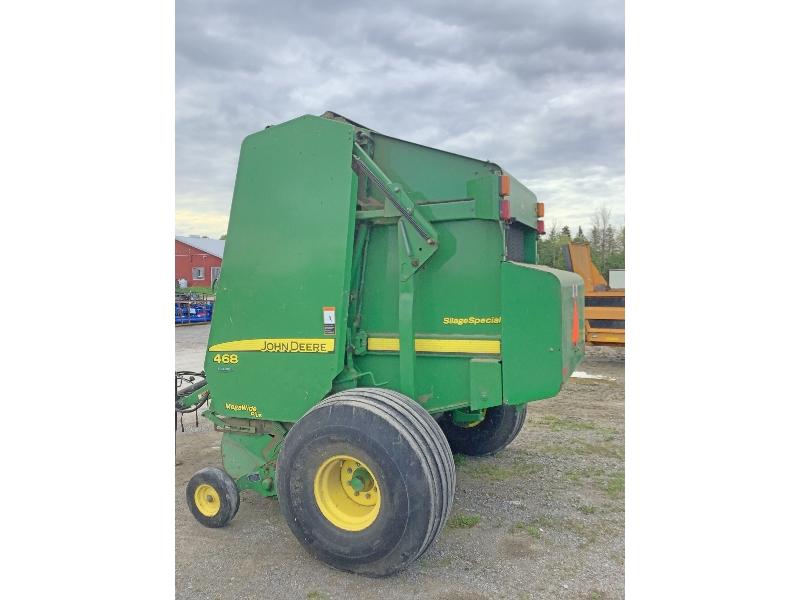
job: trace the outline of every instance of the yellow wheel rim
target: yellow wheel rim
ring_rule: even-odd
[[[207,484],[201,484],[196,489],[194,495],[194,500],[197,507],[201,514],[207,517],[214,517],[219,511],[221,506],[219,494],[215,488]]]
[[[370,526],[378,516],[380,508],[380,491],[377,480],[369,467],[360,460],[346,455],[336,455],[325,460],[318,469],[314,481],[314,493],[317,504],[323,516],[335,526],[348,531],[361,531]]]

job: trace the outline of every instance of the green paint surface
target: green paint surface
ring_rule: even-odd
[[[503,305],[502,343],[503,349],[503,395],[505,404],[519,404],[551,397],[558,393],[584,355],[583,315],[583,282],[579,275],[543,266],[506,262],[501,265]],[[579,317],[577,343],[572,342],[573,301],[577,304]]]
[[[218,414],[245,417],[261,414],[261,418],[280,421],[294,421],[329,392],[333,380],[343,368],[354,223],[356,178],[351,168],[353,137],[352,127],[330,120],[307,116],[261,131],[246,138],[242,146],[231,211],[225,253],[208,346],[224,342],[264,338],[336,339],[334,353],[237,352],[238,364],[216,364],[210,351],[204,367],[212,394],[211,408]],[[323,335],[323,310],[325,306],[335,307],[337,326],[335,337]],[[256,411],[226,408],[226,406],[256,406]]]

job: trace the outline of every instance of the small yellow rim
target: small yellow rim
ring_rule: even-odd
[[[214,517],[219,511],[221,506],[219,494],[215,488],[208,484],[201,484],[196,489],[194,495],[194,500],[197,507],[201,514],[207,517]]]
[[[370,526],[376,519],[380,510],[380,491],[377,479],[369,467],[360,460],[348,455],[336,455],[325,460],[318,469],[314,481],[314,494],[318,507],[325,518],[335,526],[347,531],[361,531]]]

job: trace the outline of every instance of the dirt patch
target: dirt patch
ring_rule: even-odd
[[[514,536],[506,536],[500,539],[498,545],[498,551],[501,556],[508,559],[528,558],[532,555],[533,549],[533,543],[531,539],[518,535]]]

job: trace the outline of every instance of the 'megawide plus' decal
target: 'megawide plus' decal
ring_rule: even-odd
[[[468,325],[501,324],[501,317],[497,316],[480,317],[472,316],[467,317],[443,317],[443,325],[456,325],[461,326]]]
[[[229,403],[226,402],[224,405],[225,409],[232,412],[236,412],[247,413],[247,416],[258,418],[262,418],[262,413],[259,412],[256,406],[247,404]]]
[[[318,339],[301,338],[275,338],[273,339],[254,339],[225,342],[213,345],[209,348],[209,352],[261,352],[284,353],[329,353],[335,350],[335,340],[322,338]]]

